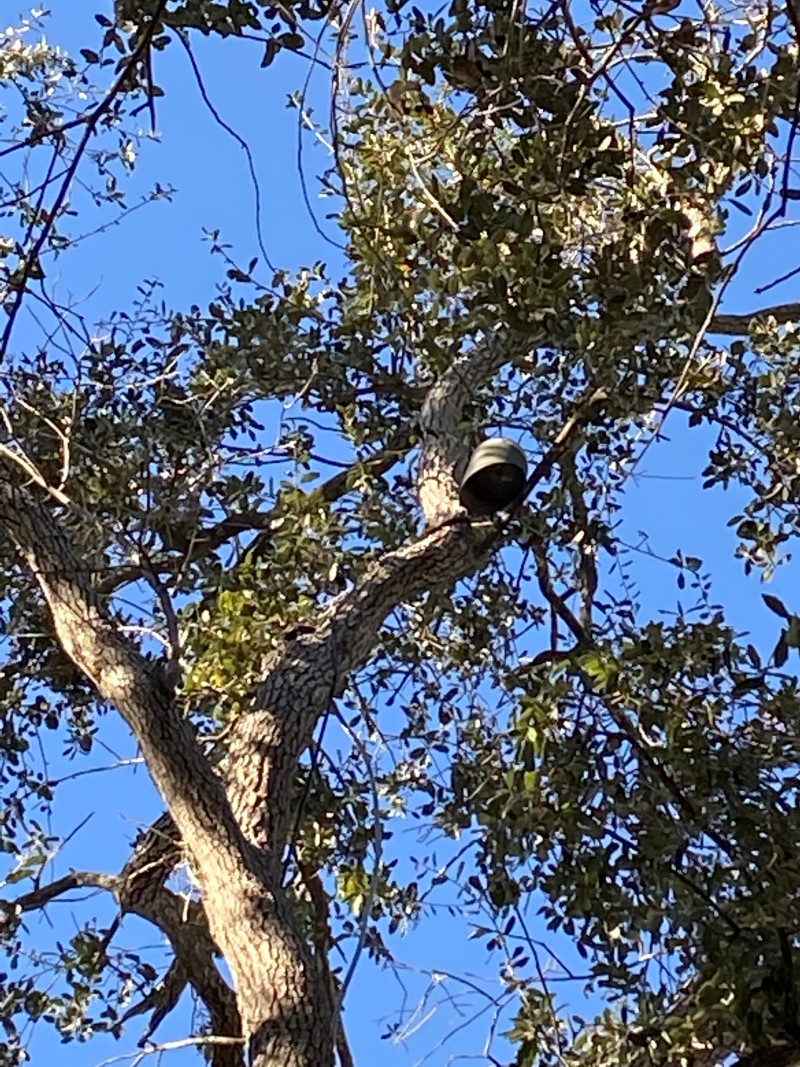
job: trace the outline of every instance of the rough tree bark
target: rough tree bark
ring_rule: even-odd
[[[66,498],[23,482],[20,468],[7,458],[0,467],[0,528],[11,538],[49,605],[58,642],[103,698],[117,708],[136,738],[167,811],[136,844],[131,859],[119,876],[86,873],[69,877],[17,900],[20,911],[30,910],[82,883],[112,891],[122,910],[138,914],[159,926],[176,952],[167,1002],[190,983],[208,1007],[215,1034],[241,1041],[212,1049],[214,1067],[288,1067],[322,1067],[333,1063],[334,1002],[325,960],[318,958],[297,925],[281,880],[297,763],[319,719],[370,654],[384,620],[394,608],[429,591],[447,589],[484,566],[502,540],[492,522],[472,522],[459,505],[455,476],[467,458],[469,433],[463,422],[465,404],[517,353],[532,351],[541,339],[498,330],[461,355],[427,392],[420,413],[421,447],[416,480],[426,526],[415,541],[381,557],[354,586],[328,602],[312,632],[289,637],[267,665],[251,710],[235,723],[229,735],[229,758],[215,768],[202,750],[190,724],[183,718],[165,665],[146,659],[124,635],[106,607],[107,596],[126,576],[91,575],[61,522]],[[556,440],[545,446],[527,488],[546,477],[564,448],[576,445],[592,413],[575,410]],[[164,884],[182,849],[188,857],[202,894],[202,905],[188,915]],[[268,516],[247,516],[211,536],[215,545],[246,527],[264,538],[270,535]],[[794,1066],[794,1051],[754,1053],[740,1067]],[[375,462],[376,471],[385,472],[409,447],[408,427]],[[712,323],[721,332],[742,332],[752,316]],[[216,953],[224,955],[234,980],[232,992],[215,966]],[[347,479],[341,474],[330,483],[330,499],[336,499]]]
[[[296,764],[333,697],[345,688],[349,675],[368,658],[384,619],[396,606],[433,589],[448,588],[486,564],[499,538],[491,523],[472,523],[460,507],[454,473],[465,459],[467,444],[461,423],[465,401],[503,366],[514,348],[533,347],[535,340],[498,332],[457,358],[423,401],[420,424],[423,436],[418,471],[419,498],[427,525],[415,542],[383,555],[356,585],[330,601],[313,631],[287,641],[267,666],[251,711],[232,726],[226,772],[214,770],[180,711],[164,665],[146,660],[122,633],[45,494],[20,484],[19,471],[7,460],[0,483],[0,527],[10,536],[50,607],[55,632],[63,650],[128,724],[168,809],[160,826],[144,839],[114,888],[123,909],[140,912],[159,924],[173,944],[177,958],[176,985],[189,980],[205,1000],[223,1035],[240,1027],[251,1067],[322,1067],[333,1062],[333,999],[325,962],[317,958],[296,923],[281,881]],[[196,917],[198,936],[189,947],[184,923],[164,886],[176,837],[182,841],[202,894],[205,918]],[[234,978],[235,1000],[229,998],[211,958],[217,945]],[[241,1055],[228,1049],[215,1062],[234,1065]]]

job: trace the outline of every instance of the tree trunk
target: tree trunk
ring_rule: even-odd
[[[398,605],[434,589],[450,588],[486,564],[503,535],[491,522],[472,523],[459,504],[454,472],[466,457],[461,421],[464,403],[481,382],[490,378],[517,348],[533,346],[534,340],[497,330],[458,358],[429,392],[420,415],[423,440],[418,489],[427,527],[414,542],[383,554],[352,588],[334,598],[321,610],[312,633],[288,640],[267,665],[253,708],[234,721],[229,738],[224,776],[210,763],[177,702],[169,671],[143,656],[122,631],[60,519],[44,501],[48,499],[16,484],[14,466],[8,463],[0,480],[0,526],[12,538],[51,610],[55,632],[64,652],[94,685],[102,699],[115,706],[132,731],[189,858],[202,895],[210,934],[230,967],[241,1025],[251,1067],[333,1067],[333,994],[322,948],[317,956],[298,925],[282,884],[294,779],[300,755],[311,740],[315,725],[373,649],[386,616]],[[536,469],[545,475],[564,443],[556,441]],[[197,985],[203,985],[203,964],[194,966]],[[222,995],[218,999],[226,1020],[231,1014]],[[62,508],[69,505],[56,493],[49,494]],[[186,934],[175,926],[175,945]]]
[[[279,887],[266,892],[258,880],[231,876],[211,857],[205,857],[203,864],[206,909],[213,934],[223,953],[233,976],[243,1033],[248,1041],[250,1067],[325,1067],[333,1063],[333,1029],[331,993],[327,985],[327,972],[313,955],[297,925],[285,895]]]

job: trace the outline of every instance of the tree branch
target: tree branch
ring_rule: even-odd
[[[405,428],[390,437],[385,446],[372,456],[341,471],[334,475],[308,494],[309,499],[325,503],[333,503],[346,494],[352,487],[352,475],[359,465],[372,477],[379,477],[389,470],[410,451],[412,444],[411,433]],[[277,508],[273,508],[263,516],[264,523],[259,534],[249,548],[250,554],[257,556],[262,553],[271,538],[272,526],[275,520]],[[221,527],[215,535],[212,531],[211,542],[224,532]],[[230,531],[218,544],[222,543],[233,535]],[[237,516],[223,522],[232,523],[237,522]]]
[[[120,1019],[120,1023],[125,1023],[143,1014],[152,1013],[145,1030],[138,1043],[141,1047],[150,1040],[163,1020],[175,1009],[183,993],[188,981],[182,961],[176,956],[159,984],[151,988],[150,992],[141,1000],[128,1009]]]
[[[120,904],[124,911],[137,915],[156,925],[165,935],[173,949],[178,970],[173,974],[171,982],[164,981],[152,1000],[143,1010],[154,1010],[145,1038],[149,1038],[163,1019],[176,1004],[187,981],[206,1005],[214,1033],[236,1039],[242,1035],[242,1025],[234,994],[217,969],[215,959],[220,953],[208,927],[208,921],[202,906],[194,902],[188,903],[167,888],[155,877],[146,885],[141,876],[136,879],[135,889],[127,880],[123,881],[119,895]],[[219,1046],[214,1053],[213,1067],[243,1067],[244,1061],[241,1045]]]
[[[171,573],[203,558],[223,545],[232,538],[247,533],[257,533],[248,550],[251,557],[261,555],[270,543],[275,524],[279,517],[279,507],[275,506],[264,512],[245,512],[228,516],[209,528],[199,530],[180,561],[174,557],[152,558],[149,562],[149,569],[155,573]],[[411,434],[405,429],[391,436],[385,447],[360,463],[368,475],[378,478],[392,468],[412,447]],[[345,470],[340,471],[308,494],[308,499],[331,504],[343,496],[351,489],[351,479],[359,463],[354,463]],[[98,583],[97,591],[107,597],[124,585],[143,578],[143,568],[140,564],[117,568]]]
[[[108,111],[116,98],[126,87],[136,66],[146,54],[168,0],[159,0],[149,21],[142,29],[136,46],[113,84],[100,103],[89,113],[65,124],[53,132],[58,137],[63,137],[64,132],[72,126],[85,124],[84,130],[54,201],[47,214],[45,222],[32,246],[25,255],[21,275],[15,282],[15,295],[0,342],[0,362],[7,353],[13,327],[24,297],[27,285],[35,268],[39,263],[40,254],[60,214],[83,156],[99,122]],[[14,144],[2,154],[32,143],[40,134],[35,130],[25,142]]]
[[[423,403],[420,416],[420,425],[423,435],[418,477],[418,493],[426,524],[434,527],[464,512],[459,500],[457,478],[469,455],[468,434],[463,424],[464,409],[469,400],[515,355],[535,347],[540,338],[515,333],[505,327],[485,336],[465,353],[456,357],[451,366],[429,390]]]
[[[237,821],[248,839],[269,854],[272,863],[279,864],[287,837],[292,782],[298,758],[309,742],[315,724],[373,648],[385,618],[395,607],[433,590],[450,588],[486,564],[504,532],[492,521],[468,519],[458,501],[453,466],[465,454],[460,424],[465,403],[479,385],[526,343],[509,332],[490,337],[452,365],[424,403],[422,423],[427,432],[420,463],[419,488],[427,522],[446,513],[448,517],[411,544],[385,554],[353,588],[335,596],[323,610],[312,633],[299,635],[275,652],[267,664],[253,710],[234,722],[230,737],[227,788]],[[594,394],[567,422],[537,465],[525,489],[529,493],[582,431],[600,397]]]
[[[286,837],[290,781],[297,759],[310,738],[315,722],[346,683],[350,672],[368,657],[386,615],[399,604],[435,588],[446,587],[469,575],[487,561],[497,534],[490,525],[487,536],[478,536],[458,500],[457,470],[469,455],[463,424],[463,411],[470,398],[516,354],[535,345],[536,340],[502,328],[480,340],[456,360],[426,394],[419,417],[423,440],[419,464],[418,491],[429,532],[416,542],[385,555],[354,588],[339,595],[324,609],[313,634],[291,640],[270,660],[255,702],[255,711],[237,721],[231,735],[228,785],[239,824],[260,848],[273,849],[273,861],[279,857]],[[374,462],[373,473],[381,473],[412,445],[407,431],[401,431]],[[350,471],[342,471],[323,486],[323,499],[333,501],[347,490]],[[271,787],[266,784],[274,776],[265,766],[269,761],[277,772]],[[571,425],[563,440],[572,435]],[[453,518],[465,521],[451,525]]]
[[[84,888],[95,888],[105,890],[117,895],[120,884],[119,877],[98,872],[86,871],[75,871],[45,886],[39,887],[12,900],[3,902],[7,908],[16,909],[23,913],[43,908],[49,903],[65,893]]]
[[[272,1049],[277,1058],[296,1046],[297,1036],[287,1028],[287,1015],[315,1013],[320,1017],[331,1007],[320,1002],[318,967],[295,920],[281,883],[279,861],[255,848],[242,832],[221,782],[200,747],[190,722],[181,716],[172,688],[166,684],[161,663],[148,661],[120,631],[91,584],[89,570],[79,556],[63,524],[31,492],[12,483],[11,470],[0,470],[0,528],[11,537],[47,600],[59,642],[67,655],[95,686],[103,699],[116,706],[136,738],[155,784],[164,799],[191,858],[204,898],[213,939],[222,950],[234,976],[243,1032],[255,1049]],[[303,1041],[323,1063],[333,1036],[324,1025],[318,1033],[303,1024]],[[181,937],[179,901],[160,896],[159,921]],[[278,966],[284,995],[277,999],[273,987]]]
[[[0,526],[12,538],[41,589],[51,611],[56,633],[66,654],[94,685],[102,698],[116,706],[136,737],[155,783],[173,815],[184,840],[195,846],[223,851],[229,861],[238,864],[240,836],[219,779],[215,776],[195,737],[191,724],[183,718],[162,676],[160,663],[147,660],[121,633],[92,587],[89,572],[63,527],[50,510],[26,490],[13,484],[7,476],[0,483]]]
[[[187,907],[183,900],[162,885],[180,855],[177,845],[177,831],[170,816],[166,813],[140,837],[128,862],[118,876],[89,871],[76,871],[4,903],[7,910],[25,913],[40,909],[64,894],[83,888],[97,888],[112,892],[124,913],[135,914],[161,929],[173,948],[177,968],[170,978],[127,1013],[123,1020],[148,1011],[154,1011],[143,1041],[149,1038],[163,1019],[175,1006],[187,981],[208,1008],[213,1032],[233,1038],[241,1037],[241,1022],[233,992],[221,976],[214,961],[219,951],[209,931],[206,917],[200,905],[193,903]],[[214,1048],[213,1067],[244,1067],[243,1048],[235,1043]]]
[[[149,1037],[180,996],[176,986],[189,982],[207,1007],[214,1033],[237,1038],[242,1034],[241,1021],[233,992],[218,972],[215,959],[220,953],[208,927],[208,921],[201,905],[194,902],[188,905],[163,885],[181,857],[182,852],[178,830],[170,814],[165,812],[137,838],[130,858],[121,872],[118,899],[123,910],[139,916],[158,926],[170,942],[181,969],[170,990],[164,982],[165,990],[153,1004],[154,1014],[145,1037]],[[243,1067],[243,1050],[238,1045],[221,1046],[214,1050],[213,1067]]]
[[[307,745],[319,716],[328,708],[333,698],[346,686],[349,675],[370,654],[386,615],[398,605],[433,589],[447,587],[474,572],[488,560],[497,533],[493,524],[464,521],[433,529],[412,544],[383,555],[353,588],[333,598],[321,613],[313,633],[296,636],[270,658],[253,710],[237,719],[230,730],[228,791],[236,817],[249,840],[270,853],[273,862],[279,864],[287,835],[291,788],[298,758]]]
[[[795,302],[771,306],[751,313],[741,314],[718,314],[713,317],[707,332],[725,335],[740,336],[748,334],[754,321],[773,317],[779,325],[796,322],[800,322],[800,303]]]

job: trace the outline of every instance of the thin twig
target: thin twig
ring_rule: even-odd
[[[262,211],[260,186],[251,150],[246,140],[222,118],[209,96],[200,70],[186,34],[178,31],[177,37],[188,57],[202,100],[216,123],[238,143],[245,153],[255,198],[255,224],[258,246],[267,267],[274,273],[276,269],[267,254],[263,237],[261,221]]]
[[[136,1067],[148,1056],[190,1047],[215,1046],[242,1046],[246,1042],[245,1038],[209,1035],[169,1041],[151,1045],[144,1049],[129,1053],[124,1053],[107,1059],[98,1064],[97,1067],[110,1067],[110,1065],[130,1060],[132,1067]]]
[[[41,232],[25,257],[21,278],[15,282],[16,293],[0,343],[0,363],[5,358],[16,318],[24,298],[26,287],[43,248],[57,220],[90,139],[94,134],[98,124],[127,83],[133,70],[147,50],[168,0],[159,0],[158,5],[128,61],[109,91],[97,107],[87,116],[70,124],[66,124],[57,131],[60,135],[71,126],[85,122],[85,128],[55,199],[44,221]]]

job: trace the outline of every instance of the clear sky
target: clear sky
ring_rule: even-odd
[[[221,262],[211,256],[202,229],[219,229],[241,264],[260,254],[257,246],[254,194],[245,153],[235,139],[217,124],[204,102],[184,51],[175,43],[156,57],[155,77],[167,94],[157,101],[158,141],[145,142],[130,184],[130,202],[156,182],[177,189],[173,200],[151,204],[107,232],[83,243],[58,262],[58,293],[83,298],[82,311],[91,321],[132,303],[142,279],[158,278],[169,306],[206,305],[223,273]],[[495,965],[477,942],[468,942],[464,915],[441,912],[397,945],[399,957],[409,962],[405,992],[394,977],[363,960],[348,996],[345,1023],[358,1067],[406,1067],[426,1060],[435,1067],[453,1062],[484,1063],[480,1050],[491,1014],[461,1028],[483,1004],[452,980],[438,982],[429,1001],[419,1001],[429,981],[422,972],[427,967],[456,974],[493,973]],[[275,266],[293,269],[321,258],[337,270],[340,253],[320,237],[305,208],[296,165],[298,111],[286,108],[286,98],[307,78],[308,62],[284,54],[267,70],[260,69],[261,45],[194,37],[194,47],[209,99],[222,117],[250,145],[262,200],[261,226],[267,251]],[[640,544],[639,530],[648,530],[653,553],[669,558],[678,548],[704,559],[734,625],[752,633],[756,643],[769,650],[777,635],[776,619],[761,605],[757,574],[745,580],[741,563],[734,559],[735,533],[724,524],[738,509],[735,492],[699,493],[707,439],[698,431],[689,436],[674,416],[667,427],[671,442],[650,450],[632,486],[623,520],[629,543]],[[54,832],[65,836],[91,815],[53,866],[54,877],[73,865],[118,870],[136,831],[159,813],[161,807],[141,767],[82,777],[63,787]],[[47,37],[72,52],[98,45],[103,32],[92,19],[95,8],[111,14],[111,4],[81,0],[52,0]],[[730,291],[724,307],[732,311],[752,310],[759,305],[752,293],[767,263],[775,276],[794,266],[791,230],[767,239]],[[130,1041],[60,1046],[42,1026],[32,1043],[35,1067],[57,1062],[65,1067],[89,1067],[132,1048],[138,1030],[136,1022],[129,1027]],[[645,611],[656,611],[678,601],[674,569],[636,554]],[[328,204],[316,196],[316,177],[330,164],[324,147],[305,137],[304,156],[309,194],[324,232],[335,238],[334,225],[324,220]],[[33,934],[43,949],[72,929],[69,904],[50,908],[49,920],[32,918]],[[404,997],[419,1008],[412,1035],[403,1044],[380,1037]],[[136,752],[119,722],[104,722],[100,738],[118,757],[131,758]],[[795,565],[781,569],[769,589],[799,608]],[[131,922],[126,936],[131,949],[158,941],[156,930]],[[325,72],[311,80],[309,99],[322,115],[328,113]],[[187,1012],[172,1016],[157,1033],[161,1041],[185,1036]],[[201,1062],[195,1052],[172,1052],[162,1063],[178,1067]],[[82,769],[86,763],[65,764],[54,751],[51,777]],[[798,299],[794,280],[770,294],[775,301]],[[582,985],[563,986],[565,999],[578,1007]],[[581,970],[577,957],[547,934],[545,939]],[[32,326],[21,320],[14,345],[23,346]],[[532,936],[545,938],[532,913],[529,917]],[[4,21],[13,23],[17,10],[5,3]],[[111,912],[98,897],[97,914],[110,918]],[[455,1030],[451,1040],[439,1048],[436,1043]]]

